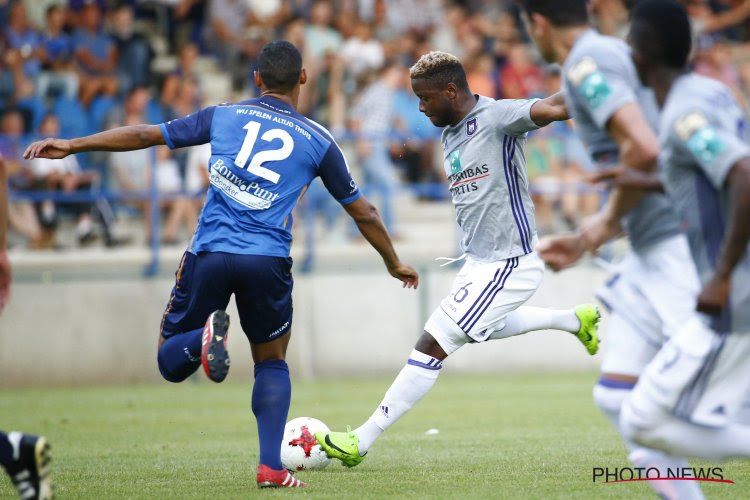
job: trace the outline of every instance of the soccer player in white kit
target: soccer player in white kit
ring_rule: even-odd
[[[420,101],[420,110],[437,126],[443,128],[444,166],[462,235],[461,248],[466,262],[458,274],[449,293],[431,315],[407,362],[370,418],[354,431],[316,434],[317,440],[328,455],[351,467],[360,463],[375,440],[429,391],[440,373],[443,360],[465,344],[509,337],[537,330],[555,329],[574,333],[593,356],[598,348],[597,326],[599,313],[594,305],[584,304],[570,310],[556,310],[523,306],[540,285],[545,266],[534,250],[537,240],[533,205],[528,192],[524,150],[527,132],[569,117],[560,93],[542,100],[495,100],[470,92],[463,66],[455,56],[442,52],[431,52],[422,56],[410,71],[413,89]]]
[[[699,272],[702,288],[693,304],[701,314],[686,321],[681,329],[666,343],[646,369],[623,407],[620,424],[625,435],[637,442],[683,455],[718,460],[734,457],[750,457],[750,426],[738,421],[737,416],[750,387],[750,236],[750,136],[747,116],[736,101],[731,90],[721,83],[689,72],[688,61],[691,50],[690,22],[684,7],[671,0],[643,0],[634,11],[630,35],[634,63],[641,80],[654,90],[662,112],[659,127],[661,180],[687,231],[692,257]]]
[[[678,331],[683,321],[695,314],[693,303],[699,284],[697,274],[692,264],[687,241],[671,203],[663,193],[652,192],[642,197],[630,191],[613,188],[606,206],[598,213],[584,222],[576,234],[543,239],[538,248],[540,255],[555,270],[574,264],[587,251],[595,252],[602,243],[626,231],[631,249],[615,271],[597,291],[597,296],[610,312],[607,330],[607,343],[601,367],[601,376],[593,391],[594,401],[622,435],[619,424],[621,408],[641,374],[666,340]],[[658,125],[658,107],[652,91],[639,81],[627,44],[619,39],[599,34],[590,26],[586,0],[570,0],[562,10],[557,0],[524,0],[524,8],[529,31],[545,60],[562,64],[563,90],[569,111],[576,124],[576,131],[586,146],[597,168],[605,169],[620,162],[637,167],[656,164],[659,150],[658,140],[654,131]],[[625,439],[630,461],[637,467],[659,469],[662,475],[688,465],[684,459],[644,447]],[[650,481],[649,485],[663,498],[704,498],[697,484],[679,481]]]

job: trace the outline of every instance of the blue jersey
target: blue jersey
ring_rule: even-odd
[[[314,177],[320,176],[328,191],[342,204],[349,204],[361,196],[351,176],[343,154],[331,135],[325,128],[299,114],[288,104],[270,96],[246,101],[209,107],[188,116],[161,124],[161,131],[170,149],[211,142],[212,155],[208,165],[210,184],[205,203],[189,251],[195,253],[206,251],[289,257],[291,242],[292,210]]]

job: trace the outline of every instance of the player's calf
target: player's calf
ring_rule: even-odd
[[[215,382],[221,382],[226,378],[230,364],[230,360],[227,349],[227,340],[229,324],[229,316],[225,311],[217,310],[210,315],[203,330],[201,356],[201,363],[205,372],[209,379]]]

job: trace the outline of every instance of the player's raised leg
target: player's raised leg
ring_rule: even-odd
[[[50,447],[46,439],[41,436],[35,436],[14,431],[6,434],[0,431],[0,463],[9,475],[22,500],[38,500],[51,499],[53,495],[52,485],[49,475]]]
[[[228,303],[231,291],[226,285],[228,280],[233,276],[233,271],[227,268],[225,254],[211,253],[194,254],[186,251],[176,273],[176,282],[162,320],[159,339],[158,364],[160,372],[168,382],[181,382],[191,375],[202,365],[209,379],[219,383],[225,378],[229,367],[229,359],[226,349],[226,344],[229,322],[229,317],[224,311]]]

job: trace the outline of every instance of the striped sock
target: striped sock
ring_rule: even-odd
[[[410,409],[431,389],[438,377],[442,365],[441,361],[413,349],[405,366],[398,375],[386,393],[383,400],[369,419],[361,426],[353,431],[359,439],[359,454],[363,456],[378,437]]]

